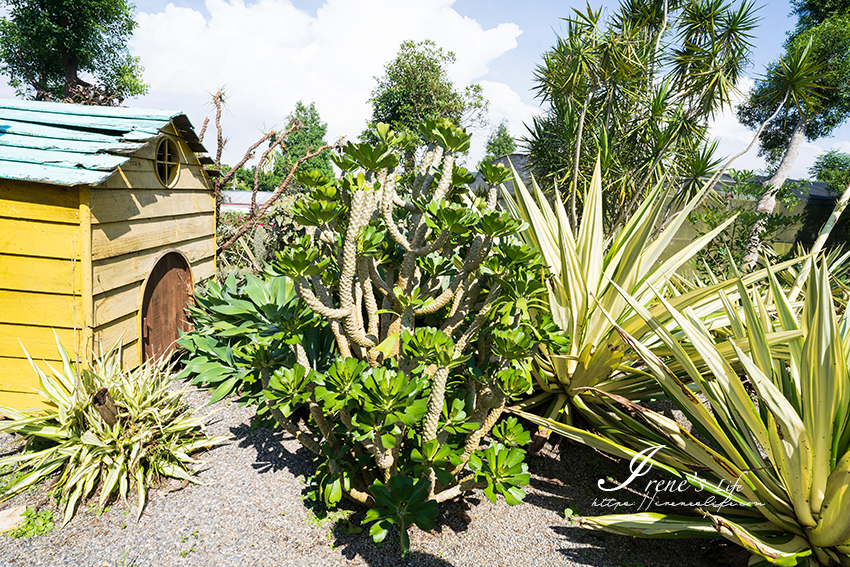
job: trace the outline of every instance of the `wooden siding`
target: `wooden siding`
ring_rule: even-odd
[[[166,189],[156,178],[153,160],[159,138],[150,141],[103,183],[95,187],[69,188],[35,183],[0,180],[0,404],[23,409],[44,407],[44,401],[33,391],[39,380],[22,352],[20,341],[34,359],[51,361],[56,367],[58,358],[53,330],[68,351],[107,348],[121,338],[124,364],[131,369],[140,363],[140,306],[144,283],[158,259],[169,250],[177,250],[188,259],[195,283],[215,275],[215,205],[212,187],[195,156],[182,140],[175,138],[182,158],[175,186]]]
[[[182,140],[169,136],[179,146],[181,162],[177,180],[172,188],[163,187],[156,176],[153,158],[160,138],[152,140],[141,149],[108,180],[92,190],[90,195],[93,313],[94,343],[110,346],[123,334],[125,361],[131,366],[138,363],[141,357],[139,337],[141,301],[144,283],[158,260],[170,250],[179,250],[191,265],[194,283],[215,275],[215,245],[214,196],[207,178],[194,155]]]
[[[25,356],[23,348],[36,360],[58,360],[56,336],[67,350],[73,353],[82,341],[82,334],[73,328],[82,329],[85,320],[82,295],[84,265],[83,254],[84,229],[80,226],[80,193],[78,188],[59,187],[42,184],[1,180],[0,185],[0,404],[21,408],[44,407],[40,396],[32,390],[38,387],[38,379]],[[46,370],[46,363],[38,362],[39,366]]]

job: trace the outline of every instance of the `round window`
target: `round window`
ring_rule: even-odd
[[[176,179],[179,166],[178,154],[175,143],[166,137],[158,145],[156,154],[155,165],[157,176],[160,182],[166,186],[170,186]]]

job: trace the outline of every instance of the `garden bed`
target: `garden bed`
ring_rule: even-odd
[[[578,513],[610,513],[592,503],[610,495],[597,488],[599,478],[628,479],[628,463],[619,463],[582,445],[565,447],[566,462],[549,446],[528,461],[533,478],[525,504],[509,507],[502,499],[494,506],[479,491],[444,506],[432,533],[411,529],[411,553],[401,558],[396,533],[379,546],[373,543],[366,530],[355,534],[366,511],[347,506],[326,516],[322,505],[305,499],[306,480],[314,468],[310,454],[287,434],[274,429],[250,427],[253,411],[224,400],[211,407],[219,410],[208,427],[212,435],[232,435],[234,439],[200,457],[207,462],[198,478],[206,485],[181,487],[178,481],[153,491],[139,523],[134,522],[135,511],[116,501],[100,514],[86,503],[66,527],[57,527],[44,535],[28,538],[0,537],[0,564],[12,566],[190,566],[332,566],[337,565],[469,567],[523,564],[631,567],[696,567],[717,565],[725,546],[706,540],[639,540],[584,530],[563,515],[567,507]],[[1,508],[24,505],[50,510],[54,501],[48,497],[47,483],[1,504]],[[205,413],[209,393],[194,389],[186,399]],[[15,446],[11,435],[1,435],[0,454],[8,454]]]

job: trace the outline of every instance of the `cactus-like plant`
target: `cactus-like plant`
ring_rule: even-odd
[[[416,171],[402,172],[396,154],[410,147],[410,139],[380,124],[377,129],[378,144],[348,143],[335,161],[344,174],[336,181],[312,172],[298,179],[311,194],[295,206],[296,221],[309,228],[307,236],[279,256],[279,268],[294,281],[296,292],[309,308],[329,320],[340,355],[328,369],[315,368],[296,339],[297,366],[263,377],[275,418],[309,449],[325,457],[316,476],[325,501],[331,505],[346,496],[372,508],[366,519],[377,542],[386,536],[390,523],[399,526],[403,551],[409,546],[406,529],[412,523],[429,530],[437,513],[437,504],[480,486],[491,499],[501,492],[510,504],[519,503],[529,476],[516,440],[526,438],[516,422],[492,435],[498,440],[481,446],[510,399],[530,390],[530,380],[526,362],[535,344],[528,326],[530,313],[545,295],[537,253],[513,237],[523,224],[496,210],[498,184],[508,176],[507,169],[490,166],[483,170],[489,189],[484,196],[471,195],[467,187],[473,176],[455,164],[456,155],[469,147],[469,135],[445,121],[426,122],[419,131],[427,143]],[[306,409],[305,428],[293,421],[300,407]]]

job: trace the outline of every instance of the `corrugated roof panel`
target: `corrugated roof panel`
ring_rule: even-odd
[[[113,171],[101,171],[44,165],[0,160],[0,178],[27,181],[33,181],[68,186],[86,184],[95,185],[111,177]]]
[[[84,154],[73,152],[55,151],[5,146],[0,146],[0,160],[36,164],[40,164],[57,167],[90,169],[100,171],[111,171],[128,160],[126,156],[117,156],[103,153],[99,154]]]
[[[114,144],[120,141],[120,137],[74,129],[57,127],[48,125],[20,122],[8,120],[0,120],[0,136],[7,133],[44,138],[87,141],[105,144]]]

